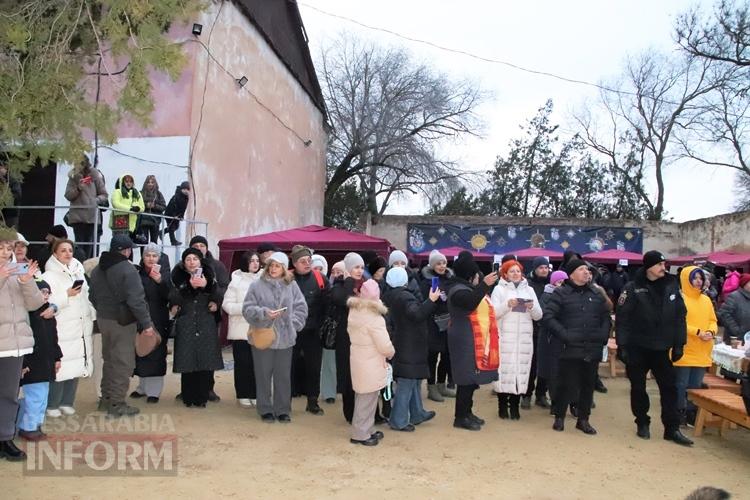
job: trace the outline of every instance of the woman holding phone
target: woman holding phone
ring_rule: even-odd
[[[160,265],[161,249],[153,242],[143,247],[141,264],[137,266],[154,328],[162,338],[162,342],[149,355],[142,357],[136,356],[135,374],[139,377],[138,388],[129,395],[137,399],[146,395],[147,403],[158,403],[162,391],[166,372],[167,340],[169,333],[169,296],[172,289],[169,269]]]
[[[251,328],[272,328],[275,336],[271,345],[266,348],[259,348],[251,336],[249,340],[252,346],[252,355],[256,382],[257,410],[263,422],[272,423],[277,420],[282,423],[291,423],[291,368],[293,348],[296,342],[297,332],[303,329],[307,318],[308,308],[304,297],[292,274],[288,273],[289,259],[283,252],[275,252],[266,259],[266,265],[259,278],[250,285],[243,304],[242,313]]]
[[[49,301],[59,307],[56,316],[59,345],[62,351],[61,367],[54,382],[50,383],[47,411],[48,416],[54,418],[75,413],[74,405],[79,378],[92,376],[93,370],[93,322],[96,316],[95,310],[88,299],[88,285],[84,277],[85,272],[82,264],[73,255],[73,242],[65,239],[55,241],[52,247],[52,254],[46,264],[42,279],[50,285],[51,292]]]
[[[175,330],[173,372],[181,374],[181,390],[182,400],[186,407],[205,408],[209,395],[212,372],[223,368],[223,362],[216,323],[214,315],[221,305],[221,296],[211,267],[207,265],[200,250],[189,248],[183,252],[181,260],[172,271],[172,280],[173,288],[169,296],[172,314],[175,318]]]
[[[520,419],[520,398],[527,390],[534,347],[533,336],[533,322],[542,319],[542,311],[535,293],[523,276],[523,266],[513,259],[502,264],[500,271],[501,277],[491,297],[497,320],[500,334],[500,357],[499,380],[493,384],[498,396],[498,414],[501,419],[506,419],[510,416],[512,420]]]

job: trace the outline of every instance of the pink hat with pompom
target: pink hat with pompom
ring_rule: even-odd
[[[380,300],[380,288],[377,282],[373,279],[369,279],[362,284],[360,291],[360,298],[370,300]]]

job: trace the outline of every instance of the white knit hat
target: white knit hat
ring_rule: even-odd
[[[312,267],[322,267],[322,274],[327,275],[328,273],[328,264],[326,259],[322,255],[318,254],[314,254],[311,259],[311,263]]]
[[[358,254],[354,252],[349,252],[344,258],[344,264],[347,272],[351,272],[354,267],[358,265],[364,266],[364,261],[362,257]]]
[[[438,250],[434,248],[429,255],[428,260],[428,265],[430,269],[434,269],[435,265],[440,262],[447,262],[447,258]]]
[[[403,251],[399,250],[394,250],[390,255],[388,261],[389,267],[393,266],[395,262],[403,262],[404,264],[408,264],[408,259]]]
[[[267,258],[266,262],[268,265],[268,261],[272,260],[282,265],[284,269],[288,269],[289,265],[289,260],[286,254],[282,252],[275,252]]]

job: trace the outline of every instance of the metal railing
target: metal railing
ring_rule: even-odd
[[[169,216],[147,212],[130,212],[97,205],[27,205],[23,206],[7,206],[2,209],[12,209],[21,211],[16,229],[25,236],[23,227],[31,224],[25,223],[23,211],[44,210],[54,211],[53,224],[61,224],[66,226],[69,238],[79,246],[86,247],[93,246],[92,255],[98,257],[103,248],[108,249],[111,237],[114,232],[109,226],[109,221],[104,217],[111,217],[112,211],[117,215],[126,215],[147,216],[158,220],[158,239],[162,240],[160,245],[163,252],[169,255],[173,263],[179,260],[182,251],[188,246],[186,242],[195,235],[202,235],[206,237],[209,223],[205,221]],[[67,211],[72,210],[90,210],[97,209],[100,215],[94,218],[94,242],[75,241],[73,228],[64,222],[65,214],[59,216],[58,211]],[[178,240],[182,238],[179,245],[166,244],[170,235],[165,231],[169,220],[175,220],[180,221],[175,235]],[[27,238],[28,244],[47,245],[48,241],[32,241]],[[134,246],[139,248],[146,245],[134,242]],[[139,234],[137,224],[135,233]],[[103,233],[99,236],[100,229]]]

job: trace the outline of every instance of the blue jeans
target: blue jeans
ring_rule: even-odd
[[[396,378],[396,387],[389,419],[391,427],[395,429],[402,429],[410,423],[416,425],[425,420],[429,414],[423,407],[421,397],[421,379]]]
[[[695,405],[691,402],[687,400],[687,389],[700,389],[706,371],[706,367],[690,367],[674,366],[678,397],[677,406],[678,410],[695,410]]]
[[[17,424],[18,428],[25,431],[34,431],[41,427],[44,422],[50,384],[48,381],[23,385],[24,398],[19,401],[19,410]]]

